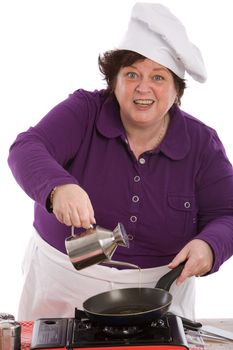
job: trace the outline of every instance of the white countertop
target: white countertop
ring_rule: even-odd
[[[229,319],[220,319],[222,320],[216,319],[199,319],[198,321],[202,323],[202,325],[209,325],[229,331],[233,332],[233,317],[232,319],[228,318]],[[205,345],[205,350],[233,350],[233,342],[226,342],[226,343],[215,341],[217,340],[213,341],[208,340],[208,341],[204,339]]]

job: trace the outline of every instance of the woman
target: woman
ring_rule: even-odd
[[[124,224],[130,240],[130,249],[118,247],[113,259],[139,265],[142,269],[142,286],[153,287],[158,279],[168,271],[186,260],[184,269],[170,290],[173,295],[172,312],[194,319],[195,277],[217,271],[222,263],[233,254],[233,177],[232,166],[226,156],[223,146],[214,130],[181,110],[179,106],[185,87],[184,73],[188,73],[199,82],[205,82],[206,73],[200,52],[189,40],[182,24],[168,9],[158,4],[137,3],[133,9],[127,32],[118,49],[107,52],[99,57],[99,67],[107,83],[106,90],[92,92],[77,90],[67,99],[54,108],[34,127],[19,135],[10,150],[9,164],[16,179],[27,194],[35,200],[35,211],[34,226],[36,231],[29,245],[24,264],[25,282],[19,308],[18,319],[34,319],[42,317],[73,317],[74,307],[82,308],[83,301],[91,296],[110,289],[138,286],[139,277],[137,271],[126,268],[120,269],[98,265],[77,272],[72,266],[66,254],[64,242],[73,224],[78,234],[95,223],[113,230],[119,221]]]

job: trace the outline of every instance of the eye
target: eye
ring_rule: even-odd
[[[128,78],[132,79],[136,79],[138,77],[137,73],[133,72],[129,72],[126,74]]]
[[[165,80],[163,79],[165,78],[160,75],[156,75],[151,78],[156,81],[160,81]]]

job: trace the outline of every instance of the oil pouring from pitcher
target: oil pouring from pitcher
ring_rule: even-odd
[[[95,264],[103,263],[105,264],[127,266],[133,268],[140,269],[139,266],[130,263],[111,260],[113,254],[118,246],[129,247],[128,237],[124,228],[123,224],[119,223],[113,231],[112,231],[102,227],[98,226],[94,228],[92,227],[77,235],[74,234],[74,228],[72,225],[71,232],[71,236],[67,237],[65,241],[65,245],[67,253],[75,269],[80,270],[87,267],[91,266]]]

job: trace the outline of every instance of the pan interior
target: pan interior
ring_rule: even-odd
[[[147,305],[134,305],[130,303],[129,305],[122,305],[111,308],[108,308],[104,310],[103,311],[104,314],[108,314],[112,315],[117,313],[118,314],[122,315],[127,314],[132,314],[146,312],[151,310],[151,304]]]
[[[99,294],[88,299],[83,303],[84,310],[93,314],[105,315],[120,316],[134,315],[142,313],[150,312],[170,304],[172,300],[171,294],[166,291],[161,289],[147,288],[130,288],[126,289],[119,289]]]

